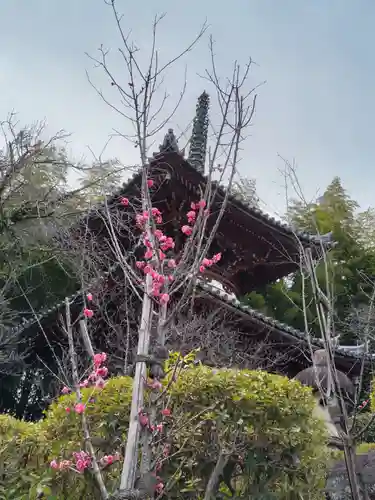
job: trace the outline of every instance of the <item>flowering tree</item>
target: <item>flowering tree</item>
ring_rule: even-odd
[[[213,67],[206,77],[214,86],[222,116],[218,130],[213,125],[215,141],[209,154],[208,181],[200,197],[193,202],[184,215],[179,230],[185,240],[181,248],[176,245],[175,234],[165,234],[163,214],[152,202],[154,190],[158,187],[147,159],[150,139],[170,120],[171,115],[155,123],[166,97],[162,98],[160,107],[155,104],[156,91],[162,82],[163,72],[191,49],[206,31],[205,25],[190,46],[175,58],[164,65],[160,65],[156,47],[156,29],[162,18],[155,18],[151,54],[148,66],[143,71],[136,57],[137,49],[124,33],[115,0],[109,0],[123,45],[120,49],[128,75],[128,87],[121,84],[108,66],[106,52],[100,48],[101,59],[94,59],[109,78],[112,86],[120,93],[122,108],[112,102],[97,89],[98,94],[119,114],[133,123],[136,135],[124,137],[134,142],[139,151],[142,170],[142,185],[139,199],[120,198],[119,204],[128,221],[127,229],[134,242],[134,251],[124,252],[116,223],[109,207],[101,216],[109,235],[109,245],[118,267],[124,275],[126,284],[141,298],[142,307],[138,331],[138,339],[131,407],[122,473],[116,498],[143,498],[162,495],[164,485],[157,479],[162,462],[156,458],[161,449],[165,457],[168,453],[168,437],[164,434],[163,420],[171,414],[163,381],[169,353],[165,345],[167,326],[191,297],[198,279],[210,267],[221,260],[221,253],[211,254],[210,247],[224,212],[239,159],[239,153],[246,127],[250,125],[255,109],[256,96],[254,90],[244,91],[251,65],[251,59],[242,73],[238,64],[234,64],[232,77],[223,88],[216,72],[212,38],[210,44]],[[81,383],[78,377],[76,358],[69,316],[65,319],[70,346],[70,358],[73,376],[73,388],[78,396],[74,411],[82,414],[82,427],[87,450],[76,453],[70,465],[53,462],[52,467],[74,466],[77,471],[92,467],[102,499],[109,498],[101,473],[101,465],[96,458],[85,416],[85,405],[80,396],[80,384],[102,386],[104,376],[107,372],[104,366],[105,354],[93,354],[85,327],[96,310],[87,305],[83,312],[86,319],[82,326],[85,343],[92,359],[93,373]],[[219,171],[219,179],[228,178],[228,189],[209,234],[206,229],[211,214],[210,207],[216,196],[216,189],[211,182]],[[226,463],[225,449],[207,487],[206,499],[211,498],[215,493],[220,470]],[[176,379],[180,363],[176,360],[174,374],[168,383]],[[113,461],[120,457],[111,456],[105,460]],[[215,166],[220,156],[220,170]],[[87,295],[88,304],[93,296]],[[183,90],[177,104],[175,110],[183,95]]]

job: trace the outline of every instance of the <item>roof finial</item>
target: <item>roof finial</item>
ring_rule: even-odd
[[[164,138],[163,144],[159,146],[159,149],[161,153],[168,153],[175,152],[179,153],[179,150],[177,141],[176,137],[172,128],[170,128]]]
[[[190,143],[190,147],[188,161],[196,170],[203,174],[204,174],[204,170],[207,144],[208,124],[209,96],[205,91],[199,96],[196,108],[196,115],[193,124],[193,129]]]

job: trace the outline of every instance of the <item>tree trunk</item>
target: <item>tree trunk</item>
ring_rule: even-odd
[[[124,462],[121,477],[120,490],[132,490],[134,487],[138,458],[139,430],[139,422],[138,418],[139,410],[143,408],[144,400],[144,382],[147,377],[147,371],[146,362],[136,362],[135,375],[133,385],[132,399],[129,426],[126,445]],[[149,352],[151,322],[152,320],[152,301],[150,297],[152,286],[152,278],[149,273],[146,278],[146,288],[143,299],[141,321],[140,323],[137,354],[147,356]]]

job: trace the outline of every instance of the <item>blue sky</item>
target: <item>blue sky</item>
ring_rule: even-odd
[[[124,13],[124,27],[132,30],[133,37],[146,52],[150,38],[150,27],[155,13],[167,12],[157,43],[163,61],[183,48],[194,37],[206,17],[215,40],[219,74],[226,75],[234,58],[244,62],[250,54],[258,64],[252,74],[252,84],[268,81],[259,91],[258,106],[250,137],[246,144],[241,165],[242,175],[256,178],[260,197],[269,211],[280,212],[284,204],[284,193],[279,169],[283,166],[277,154],[297,162],[299,179],[308,198],[313,197],[326,186],[335,175],[339,175],[348,191],[364,208],[375,203],[375,140],[374,127],[375,105],[375,32],[373,28],[375,5],[374,0],[239,0],[228,2],[206,0],[183,2],[167,0],[139,1],[118,0],[119,9]],[[70,148],[75,157],[85,154],[89,158],[88,145],[99,154],[114,126],[125,131],[128,126],[105,105],[89,86],[85,73],[86,68],[100,87],[110,96],[112,89],[87,58],[85,52],[93,54],[101,43],[113,50],[112,68],[122,77],[123,67],[115,52],[120,43],[109,7],[101,0],[34,0],[4,0],[1,7],[0,28],[0,64],[0,118],[5,118],[9,111],[16,110],[23,124],[46,118],[50,132],[63,128],[72,133]],[[199,46],[169,73],[166,80],[168,92],[176,98],[182,85],[184,64],[188,66],[188,91],[172,126],[185,128],[194,114],[196,97],[204,90],[211,90],[199,76],[210,63],[206,38]],[[136,161],[136,151],[128,143],[115,140],[107,151],[108,156],[115,155],[128,165]]]

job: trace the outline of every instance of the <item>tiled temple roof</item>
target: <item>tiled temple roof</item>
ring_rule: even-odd
[[[253,322],[257,322],[261,326],[269,328],[280,334],[304,343],[308,344],[308,338],[305,333],[286,324],[270,317],[242,303],[234,296],[229,294],[217,286],[203,281],[199,281],[198,285],[201,290],[211,296],[217,301],[222,302],[224,307],[229,307],[239,312]],[[42,324],[50,319],[54,318],[58,311],[65,307],[65,299],[53,307],[40,312],[16,327],[12,328],[10,333],[19,334],[38,324]],[[336,353],[348,359],[358,360],[362,358],[363,354],[358,346],[338,346],[334,348]],[[70,303],[83,306],[85,291],[80,290],[68,298]],[[318,349],[323,347],[323,341],[318,338],[311,338],[310,342],[313,349]],[[375,359],[375,354],[367,355],[367,359]],[[110,274],[107,273],[99,279],[103,279]]]
[[[260,209],[255,207],[251,207],[245,204],[234,195],[230,195],[228,199],[230,203],[238,207],[250,217],[257,219],[265,224],[290,235],[290,236],[298,239],[305,244],[316,244],[320,245],[323,242],[326,246],[331,243],[329,235],[312,235],[306,232],[296,230],[286,223],[266,213]],[[117,198],[124,195],[132,187],[141,182],[142,168],[140,168],[111,196],[110,201],[114,201]],[[153,162],[157,163],[158,171],[161,167],[160,162],[164,159],[166,164],[170,158],[180,156],[176,153],[168,153],[164,155],[158,153],[155,159],[150,159],[151,171],[153,167]],[[190,170],[194,172],[195,176],[199,176],[199,181],[203,183],[207,183],[209,179],[195,170],[186,160],[180,157],[180,162],[183,163],[181,170]],[[223,198],[226,193],[226,188],[215,181],[211,181],[214,190],[218,188],[219,193]],[[104,203],[95,209],[104,208]]]
[[[248,316],[281,333],[295,338],[296,340],[308,343],[307,334],[284,323],[270,317],[242,303],[236,298],[213,284],[201,282],[199,285],[204,291]],[[363,354],[358,346],[337,346],[335,349],[336,353],[349,358],[362,358]],[[311,344],[313,348],[321,349],[324,345],[322,340],[318,338],[311,338]],[[368,358],[375,359],[375,355],[368,355]]]

